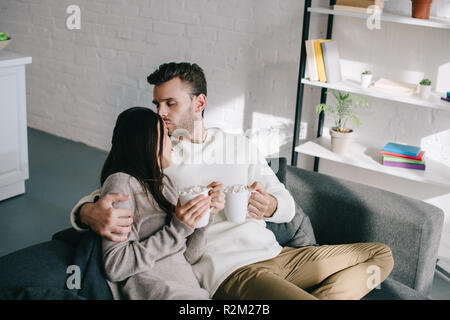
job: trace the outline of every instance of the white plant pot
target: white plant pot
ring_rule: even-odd
[[[364,88],[368,88],[372,82],[372,74],[361,74],[361,87]]]
[[[347,133],[340,132],[333,130],[336,128],[333,128],[329,130],[331,138],[331,151],[332,151],[339,154],[345,153],[347,151],[348,147],[352,140],[354,135],[354,131],[352,129],[351,131]]]
[[[428,86],[420,85],[420,95],[422,99],[428,99],[431,92],[431,86]]]

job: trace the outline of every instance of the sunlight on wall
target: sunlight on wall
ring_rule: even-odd
[[[450,129],[426,137],[421,140],[421,148],[426,151],[426,155],[427,157],[438,161],[446,165],[450,172]]]
[[[293,121],[290,119],[257,112],[252,112],[252,128],[246,131],[245,134],[258,148],[261,153],[266,157],[274,157],[279,155],[281,147],[288,143],[291,143],[291,129],[293,125]]]
[[[222,129],[226,132],[236,134],[242,134],[244,131],[243,125],[244,121],[245,103],[245,99],[244,95],[239,96],[224,103],[226,104],[209,106],[205,109],[204,120],[206,128],[214,127],[218,127]]]
[[[435,90],[438,92],[442,92],[444,93],[450,91],[450,62],[445,64],[444,64],[439,67],[437,77]]]
[[[245,115],[245,97],[242,95],[226,102],[225,104],[208,106],[205,110],[204,120],[206,128],[214,127],[218,127],[226,132],[234,134],[243,134],[249,138],[258,148],[261,153],[266,157],[279,155],[281,147],[291,143],[293,120],[287,118],[274,116],[273,115],[256,112],[251,113],[251,118],[252,128],[245,130],[244,125],[244,120],[245,116],[250,116],[248,111]]]

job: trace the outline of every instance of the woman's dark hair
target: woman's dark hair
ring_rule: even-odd
[[[190,96],[197,96],[201,94],[207,95],[207,84],[206,80],[205,75],[201,67],[194,63],[194,64],[189,63],[185,62],[179,63],[171,62],[169,63],[161,64],[158,69],[148,76],[147,79],[148,83],[156,86],[162,84],[171,80],[178,77],[190,87]]]
[[[157,162],[162,163],[163,154],[164,124],[160,116],[148,108],[142,107],[132,107],[120,113],[117,119],[112,138],[112,146],[103,166],[101,174],[101,186],[110,175],[118,172],[122,172],[132,176],[138,180],[147,194],[149,192],[162,210],[169,214],[173,213],[174,206],[162,195],[164,174]],[[159,124],[159,140],[158,137],[158,122]],[[159,144],[159,151],[157,155],[157,147]]]

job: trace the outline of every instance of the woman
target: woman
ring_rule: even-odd
[[[160,116],[147,108],[135,107],[124,111],[118,117],[113,133],[111,150],[104,164],[101,175],[101,196],[110,193],[130,194],[131,198],[127,201],[114,204],[116,208],[129,208],[133,214],[133,223],[127,242],[114,242],[106,239],[102,239],[103,259],[106,275],[112,282],[118,282],[121,299],[209,299],[209,293],[200,287],[191,267],[202,255],[206,242],[205,230],[207,227],[195,229],[197,221],[210,209],[210,197],[200,196],[181,206],[178,197],[179,191],[174,183],[162,171],[171,164],[172,145],[167,130]]]

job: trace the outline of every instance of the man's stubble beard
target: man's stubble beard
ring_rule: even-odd
[[[178,136],[183,136],[187,138],[191,139],[192,133],[193,133],[196,126],[201,126],[202,122],[202,120],[196,120],[194,114],[190,112],[187,112],[181,116],[179,122],[178,120],[176,124],[172,122],[172,131],[168,133],[172,136],[173,135],[180,137]]]

